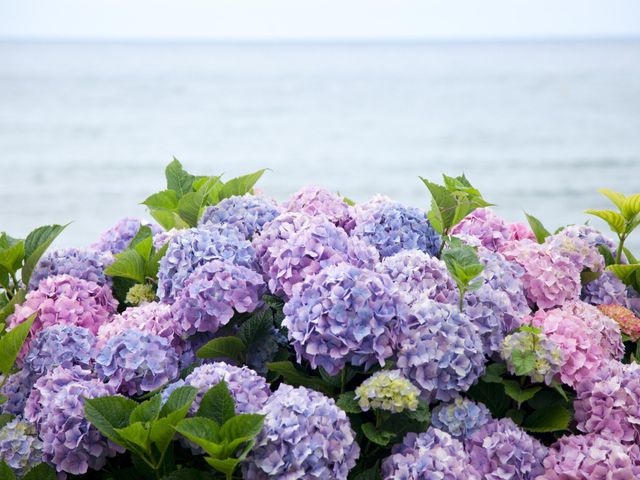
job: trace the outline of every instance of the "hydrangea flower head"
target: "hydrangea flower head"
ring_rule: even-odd
[[[480,476],[470,463],[462,443],[447,433],[431,426],[426,432],[418,434],[414,433],[407,434],[402,443],[394,446],[391,456],[387,457],[382,464],[382,474],[384,480],[408,479],[417,480],[447,479],[456,480],[480,480]]]
[[[504,338],[500,353],[510,373],[516,375],[528,375],[533,382],[551,384],[555,376],[559,373],[564,361],[563,351],[548,337],[539,329],[524,326],[522,329]],[[531,361],[531,365],[522,365],[526,360]],[[526,367],[526,371],[521,370]]]
[[[383,367],[385,360],[393,356],[397,331],[407,315],[407,307],[388,276],[342,263],[325,269],[296,286],[293,297],[284,305],[285,318],[282,323],[288,330],[289,339],[295,350],[299,361],[303,358],[309,361],[313,368],[322,367],[331,375],[336,375],[346,364],[363,365],[367,368],[378,362]]]
[[[355,433],[345,412],[335,405],[333,400],[316,391],[302,387],[294,388],[288,385],[282,384],[266,403],[261,413],[265,414],[263,430],[257,436],[255,445],[242,465],[244,477],[256,480],[295,478],[311,478],[321,480],[346,480],[349,472],[355,465],[360,452]]]
[[[8,400],[0,405],[0,413],[6,414],[10,414],[15,416],[22,415],[27,399],[29,396],[35,380],[28,370],[24,369],[20,369],[15,373],[8,376],[5,383],[0,389],[0,394],[6,397]]]
[[[468,436],[465,442],[465,447],[472,465],[481,475],[484,480],[500,480],[504,479],[523,480],[534,479],[543,472],[542,462],[547,454],[547,448],[537,440],[530,436],[514,423],[511,419],[505,418],[498,420],[491,420]]]
[[[32,338],[40,331],[49,326],[61,324],[85,327],[95,334],[102,324],[106,323],[116,311],[118,303],[113,297],[109,288],[90,281],[83,280],[67,275],[60,275],[43,279],[37,289],[28,293],[24,303],[15,307],[15,312],[7,320],[8,331],[27,320],[32,314],[36,314],[30,333],[21,350],[19,358],[23,358],[29,350]]]
[[[545,239],[545,244],[548,248],[570,260],[578,270],[582,271],[586,269],[595,272],[599,272],[603,270],[605,265],[604,258],[597,249],[595,245],[591,244],[589,240],[574,234],[572,230],[563,229],[556,234],[550,236]]]
[[[162,232],[161,227],[157,224],[134,218],[122,218],[118,223],[108,230],[102,233],[99,240],[91,246],[91,248],[100,251],[116,254],[126,250],[131,242],[142,226],[146,226],[150,227],[154,236]]]
[[[410,322],[402,327],[397,339],[397,366],[405,376],[421,389],[423,398],[432,401],[436,399],[446,401],[452,399],[460,392],[468,390],[483,373],[485,361],[482,339],[468,317],[460,312],[457,307],[425,299],[412,307]]]
[[[459,236],[463,238],[470,237],[478,239],[482,246],[492,251],[497,251],[504,245],[511,242],[529,239],[536,240],[533,234],[526,226],[519,224],[509,224],[504,220],[496,215],[492,209],[486,207],[484,208],[478,208],[468,215],[452,229],[452,235]]]
[[[305,186],[290,196],[283,206],[284,210],[290,212],[300,212],[312,217],[320,215],[323,215],[335,225],[344,228],[348,233],[354,225],[353,214],[351,207],[341,198],[337,194],[316,186]]]
[[[4,461],[18,478],[22,478],[28,471],[36,465],[42,462],[42,443],[37,436],[36,429],[34,425],[16,417],[0,429],[0,459]]]
[[[612,271],[605,271],[597,278],[583,285],[581,295],[581,299],[585,302],[594,305],[609,304],[626,305],[627,301],[627,287]]]
[[[587,435],[571,435],[565,436],[552,445],[547,456],[544,461],[544,473],[536,480],[608,480],[612,479],[621,480],[629,480],[640,478],[640,448],[636,445],[622,445],[614,439],[610,439],[594,434]]]
[[[102,436],[97,429],[86,420],[84,414],[84,399],[101,397],[115,394],[113,387],[96,379],[90,371],[75,366],[70,369],[55,367],[37,380],[26,404],[24,416],[26,420],[36,425],[39,436],[43,443],[43,459],[54,466],[58,472],[64,472],[75,475],[85,474],[89,468],[98,470],[106,464],[106,459],[121,450]]]
[[[459,294],[456,286],[444,262],[419,250],[405,250],[383,259],[375,268],[377,272],[389,275],[401,292],[409,296],[407,301],[410,306],[421,298],[425,296],[437,302],[454,304],[458,302]]]
[[[413,411],[417,409],[420,390],[416,387],[407,379],[402,374],[399,370],[381,370],[363,382],[355,391],[355,396],[362,410],[376,409],[387,410],[393,413],[398,413],[407,410]]]
[[[640,339],[640,318],[627,308],[620,305],[613,304],[611,305],[598,305],[598,309],[603,313],[617,322],[622,332],[631,338],[634,343]]]
[[[434,427],[446,432],[458,440],[462,440],[492,419],[490,412],[484,404],[475,402],[471,400],[458,396],[449,402],[442,403],[433,409],[431,418],[431,422]]]
[[[183,289],[178,293],[176,301],[171,308],[175,321],[179,323],[180,329],[188,335],[192,335],[198,332],[208,332],[215,333],[222,326],[228,323],[236,312],[245,313],[254,311],[261,303],[261,299],[266,290],[262,276],[254,271],[242,266],[219,260],[213,260],[199,266],[185,279]]]
[[[95,358],[95,370],[99,377],[114,385],[119,392],[129,395],[135,395],[155,390],[166,383],[175,379],[179,373],[178,365],[179,359],[175,350],[166,338],[136,330],[130,329],[109,339]]]
[[[587,329],[591,331],[593,336],[598,339],[601,346],[610,358],[620,359],[624,356],[625,350],[622,340],[620,327],[617,322],[600,311],[598,308],[581,301],[566,303],[561,309],[579,318],[585,323]]]
[[[615,252],[616,248],[616,244],[609,238],[596,228],[585,224],[575,224],[564,227],[559,233],[565,237],[572,238],[576,238],[585,241],[590,246],[596,248],[600,245],[607,247],[610,251]]]
[[[41,280],[48,277],[64,274],[67,274],[80,279],[94,282],[100,285],[111,285],[111,279],[105,275],[104,271],[114,260],[113,255],[109,252],[105,252],[97,250],[85,250],[74,248],[67,248],[65,249],[55,250],[47,253],[39,261],[33,273],[29,282],[29,288],[32,290],[37,288]]]
[[[138,283],[129,288],[127,292],[125,300],[128,305],[137,306],[146,303],[153,302],[155,299],[155,292],[153,288],[150,284],[142,284]]]
[[[158,287],[157,294],[160,300],[166,303],[172,303],[183,288],[186,278],[199,266],[212,260],[222,260],[255,270],[255,252],[252,246],[236,228],[228,226],[208,224],[202,227],[182,230],[171,239],[165,256],[161,259],[158,274]]]
[[[261,231],[265,224],[269,222],[280,214],[280,209],[276,202],[270,199],[261,196],[247,195],[242,196],[234,196],[224,199],[215,205],[207,207],[199,221],[200,226],[208,224],[223,224],[233,226],[241,232],[246,239],[250,240],[253,236]]]
[[[393,255],[403,250],[412,250],[417,249],[434,256],[438,253],[441,243],[441,238],[431,225],[425,212],[413,207],[408,207],[396,202],[385,202],[373,206],[356,217],[356,225],[352,231],[352,236],[358,237],[375,247],[383,258]]]
[[[30,350],[24,360],[24,368],[37,378],[49,370],[58,366],[69,368],[76,365],[90,370],[96,342],[95,336],[87,328],[70,325],[53,325],[40,331],[35,337]]]

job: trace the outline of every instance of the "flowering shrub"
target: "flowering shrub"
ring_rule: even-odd
[[[261,197],[250,195],[243,196],[234,196],[224,199],[219,203],[207,208],[200,219],[199,224],[201,226],[208,224],[222,224],[232,226],[238,230],[249,240],[255,235],[261,232],[265,224],[269,222],[279,215],[281,210],[275,201]]]
[[[40,281],[48,277],[65,274],[84,280],[91,281],[101,285],[109,284],[111,279],[107,277],[104,271],[106,267],[113,263],[114,259],[112,253],[98,250],[82,250],[74,248],[51,251],[41,259],[33,273],[28,287],[32,290],[38,288]]]
[[[491,415],[489,411],[483,404],[458,396],[451,401],[439,404],[433,411],[431,421],[433,426],[443,431],[448,433],[453,437],[459,440],[465,439],[476,430],[484,425],[491,420]]]

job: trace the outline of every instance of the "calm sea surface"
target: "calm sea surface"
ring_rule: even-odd
[[[122,215],[146,215],[139,202],[163,186],[163,167],[174,154],[194,173],[205,174],[225,173],[230,176],[264,167],[272,168],[260,184],[264,191],[282,200],[302,184],[316,183],[361,201],[378,192],[414,205],[427,206],[429,197],[417,175],[438,178],[441,173],[465,173],[508,219],[521,219],[523,209],[538,216],[550,227],[585,221],[584,208],[606,206],[595,189],[604,185],[627,193],[640,192],[640,42],[433,44],[244,44],[78,44],[0,43],[0,229],[20,236],[38,224],[74,221],[57,245],[87,245]],[[640,249],[640,232],[633,244]]]

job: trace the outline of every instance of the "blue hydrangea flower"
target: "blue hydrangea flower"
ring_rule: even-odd
[[[256,438],[256,443],[242,466],[244,478],[253,480],[284,479],[346,480],[351,469],[355,466],[360,450],[346,413],[335,405],[335,401],[318,392],[301,387],[296,388],[282,384],[266,403],[261,413],[265,414],[264,427]]]
[[[163,232],[160,226],[156,224],[142,220],[133,218],[123,218],[114,226],[108,230],[102,233],[99,240],[90,247],[99,251],[110,252],[114,254],[120,253],[128,248],[129,245],[142,226],[146,226],[150,227],[154,236]]]
[[[178,365],[179,361],[178,355],[167,338],[135,330],[127,330],[120,334],[109,339],[96,357],[95,368],[97,375],[111,384],[120,392],[129,395],[135,395],[155,390],[168,382],[176,379],[179,373]]]
[[[494,290],[489,284],[484,284],[478,289],[468,293],[464,296],[463,303],[464,305],[463,310],[465,314],[476,328],[482,340],[485,354],[490,356],[499,352],[504,336],[509,330],[510,324],[515,320],[516,316],[508,296],[505,292]]]
[[[104,271],[114,260],[113,255],[109,252],[94,250],[85,250],[74,248],[67,248],[65,249],[55,250],[48,253],[40,259],[31,277],[28,288],[33,289],[37,288],[40,281],[45,278],[52,276],[64,274],[68,274],[74,277],[84,280],[92,281],[100,285],[111,285],[111,278],[105,275]]]
[[[158,287],[157,294],[160,300],[166,303],[172,303],[182,288],[187,277],[199,266],[212,260],[222,260],[255,270],[256,264],[255,251],[251,245],[235,227],[208,224],[204,227],[182,230],[171,239],[166,253],[160,263],[158,275]]]
[[[395,202],[387,202],[376,205],[356,218],[356,225],[352,231],[352,235],[361,238],[371,245],[376,247],[382,257],[387,257],[395,254],[402,250],[418,249],[431,255],[436,255],[441,245],[441,239],[437,232],[433,229],[427,217],[426,213],[417,208],[405,206]]]
[[[430,401],[437,400],[447,401],[455,397],[458,393],[468,390],[484,372],[485,359],[482,340],[475,327],[467,316],[460,313],[457,307],[425,299],[412,307],[412,317],[408,325],[403,325],[397,340],[397,367],[416,385],[421,389],[423,398]]]
[[[0,429],[0,460],[4,461],[18,478],[22,478],[28,471],[36,465],[42,462],[42,442],[37,436],[35,425],[16,417]]]
[[[313,368],[322,367],[331,375],[337,374],[346,364],[363,365],[368,368],[377,363],[384,365],[385,360],[392,356],[396,345],[396,336],[400,325],[407,317],[408,309],[390,278],[386,275],[359,268],[344,263],[326,268],[316,275],[309,278],[294,289],[294,295],[284,306],[285,318],[281,324],[288,329],[289,339],[295,350],[299,361],[304,358],[309,361]]]
[[[73,365],[77,365],[90,370],[96,342],[96,338],[87,328],[71,325],[54,325],[38,332],[24,361],[24,367],[35,377],[42,375],[48,370],[60,366],[70,369]]]
[[[488,409],[481,403],[477,403],[471,400],[457,396],[451,402],[442,403],[433,409],[431,418],[431,422],[433,426],[448,433],[453,437],[457,439],[462,440],[489,421],[492,417]]]
[[[217,204],[206,208],[199,222],[200,227],[207,224],[223,224],[232,226],[238,229],[249,241],[253,236],[261,231],[265,224],[269,222],[280,214],[280,209],[276,202],[270,199],[264,197],[251,195],[235,196],[224,199]]]
[[[612,271],[605,271],[597,278],[583,285],[581,295],[583,301],[592,305],[613,304],[626,306],[627,300],[627,287]]]
[[[0,389],[0,394],[6,397],[7,401],[0,405],[0,413],[15,415],[21,415],[34,383],[35,379],[27,369],[22,369],[17,372],[7,377],[5,384]]]

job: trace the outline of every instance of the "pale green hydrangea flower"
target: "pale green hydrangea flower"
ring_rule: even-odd
[[[371,409],[379,409],[386,410],[396,413],[401,412],[406,409],[412,411],[417,410],[420,390],[406,378],[402,374],[399,370],[383,370],[375,374],[360,385],[355,391],[355,397],[358,401],[360,408],[364,411]]]
[[[555,375],[559,373],[563,360],[563,353],[559,346],[545,335],[541,330],[528,326],[522,326],[519,331],[505,337],[501,350],[501,355],[510,373],[520,376],[529,376],[533,382],[551,384]]]
[[[135,284],[128,291],[125,299],[128,304],[135,306],[137,306],[143,303],[155,301],[155,293],[151,285],[145,284]]]

